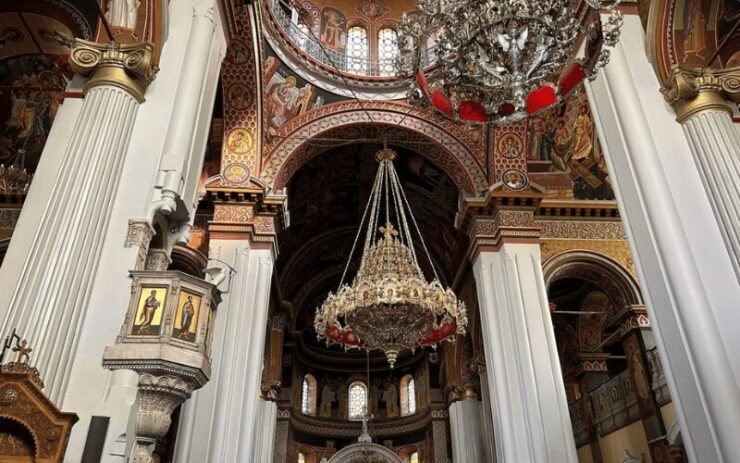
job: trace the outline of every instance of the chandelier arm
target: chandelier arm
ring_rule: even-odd
[[[408,200],[402,188],[399,188],[401,197],[405,205],[408,210],[411,217],[411,220],[418,235],[424,251],[429,262],[433,272],[436,280],[440,281],[439,277],[436,270],[434,263],[428,250],[424,239],[421,233],[415,218],[408,202]],[[394,181],[400,184],[400,182],[397,175],[394,169]],[[412,250],[414,246],[410,246]]]

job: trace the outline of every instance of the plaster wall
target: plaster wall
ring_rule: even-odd
[[[650,463],[652,462],[642,422],[639,420],[631,424],[605,436],[599,438],[599,443],[604,461],[608,463],[618,463],[624,460],[626,450],[645,463]]]

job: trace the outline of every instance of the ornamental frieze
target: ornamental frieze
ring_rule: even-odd
[[[580,240],[626,240],[626,235],[623,224],[617,221],[587,221],[575,220],[571,221],[559,220],[537,220],[537,224],[541,229],[541,238],[554,238]]]

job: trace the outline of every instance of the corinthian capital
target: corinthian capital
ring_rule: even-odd
[[[740,67],[723,69],[692,69],[674,68],[670,73],[667,84],[661,90],[665,98],[675,109],[678,121],[682,122],[699,113],[708,110],[723,110],[733,114],[733,106],[731,102],[740,102]]]
[[[153,63],[153,47],[150,43],[127,44],[120,44],[115,42],[99,43],[76,39],[70,55],[70,65],[75,72],[83,76],[91,76],[84,88],[85,92],[94,87],[102,85],[112,85],[126,90],[140,102],[144,102],[144,93],[147,87],[154,79],[158,69]]]

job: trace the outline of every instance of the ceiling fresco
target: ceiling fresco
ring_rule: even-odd
[[[0,164],[10,165],[33,173],[37,165],[53,120],[64,97],[64,91],[73,74],[68,65],[68,56],[74,37],[92,38],[98,15],[95,1],[28,0],[21,2],[9,2],[0,6],[0,90]]]
[[[598,137],[585,91],[582,85],[579,90],[569,95],[559,108],[544,113],[538,117],[530,119],[528,134],[528,155],[530,172],[535,173],[534,180],[543,179],[544,186],[554,190],[568,189],[568,196],[578,199],[588,199],[611,200],[615,198],[604,155]],[[565,185],[558,185],[561,174],[566,174],[570,181]]]

